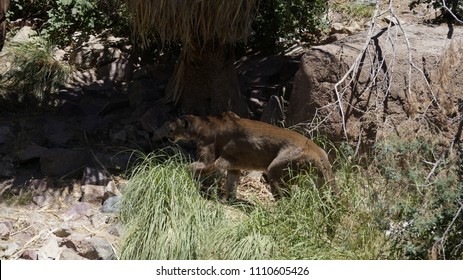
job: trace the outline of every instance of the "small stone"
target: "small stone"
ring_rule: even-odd
[[[10,161],[2,161],[0,158],[0,177],[7,177],[5,178],[13,177],[14,173],[14,164]]]
[[[105,200],[111,197],[120,195],[120,193],[116,186],[116,185],[114,181],[109,181],[104,190],[104,200]]]
[[[72,232],[71,231],[70,227],[67,225],[65,225],[60,228],[54,231],[53,234],[56,236],[60,238],[64,238],[70,236]]]
[[[115,223],[110,226],[109,225],[108,232],[110,234],[119,237],[124,235],[124,229],[121,223],[117,222],[118,223]]]
[[[121,144],[126,142],[128,135],[127,137],[127,132],[124,130],[120,130],[120,131],[113,133],[110,135],[110,139],[112,143]]]
[[[48,180],[42,179],[32,179],[29,186],[30,186],[30,188],[40,194],[45,192],[47,190],[54,187],[54,186],[53,182]]]
[[[92,211],[92,209],[91,204],[84,202],[78,202],[69,208],[69,209],[63,216],[64,221],[65,221],[77,220],[85,216],[90,216]]]
[[[26,250],[21,254],[20,259],[29,260],[38,260],[38,255],[37,251],[31,250]]]
[[[105,190],[105,186],[93,185],[83,185],[81,188],[82,192],[82,196],[80,201],[84,202],[102,204],[104,196]]]
[[[38,36],[36,35],[38,35],[37,31],[33,30],[32,27],[28,26],[24,26],[19,30],[13,38],[11,38],[11,42],[18,43],[24,43],[33,41],[33,38]]]
[[[101,209],[101,212],[106,213],[112,213],[117,212],[119,205],[120,201],[120,197],[118,196],[113,196],[105,200]]]
[[[11,230],[11,229],[7,227],[8,226],[3,223],[0,223],[0,238],[3,240],[8,240],[10,236]]]
[[[18,251],[21,247],[18,243],[14,242],[9,242],[11,243],[0,243],[0,257],[4,258],[8,258],[10,257]]]
[[[54,198],[50,195],[46,193],[38,195],[35,195],[32,199],[32,200],[37,206],[42,207],[51,203],[52,203],[53,199]]]
[[[90,221],[93,227],[97,228],[101,228],[101,227],[106,225],[110,219],[110,218],[107,214],[101,213],[96,213],[96,214],[91,216]]]
[[[66,55],[66,52],[64,50],[60,49],[56,49],[53,53],[53,58],[57,61],[63,61]]]
[[[92,238],[87,238],[86,241],[90,243],[92,246],[97,254],[97,257],[94,259],[108,260],[112,260],[116,259],[116,256],[112,246],[111,245],[106,239],[97,237],[90,237]]]
[[[75,234],[63,239],[60,243],[60,245],[73,250],[80,256],[85,258],[94,260],[95,259],[99,259],[98,253],[95,248],[87,239],[90,239],[86,236],[80,235],[73,235]]]
[[[39,250],[38,255],[45,259],[55,259],[59,256],[61,251],[59,245],[58,246],[59,239],[55,236],[50,236]]]
[[[18,160],[22,162],[24,162],[33,159],[40,158],[41,155],[48,150],[48,149],[33,143],[32,143],[22,150],[18,152]]]
[[[82,185],[107,185],[109,181],[109,179],[106,175],[101,169],[93,167],[86,167],[84,170],[82,180]]]
[[[0,144],[4,144],[5,143],[10,139],[14,136],[13,135],[10,128],[7,126],[0,126]]]
[[[77,171],[84,166],[87,161],[88,157],[87,150],[74,150],[59,148],[50,149],[40,157],[40,162],[41,172],[45,175],[60,177],[63,176],[68,176]]]
[[[78,253],[73,250],[68,248],[62,248],[62,250],[59,256],[59,260],[87,260],[87,259],[77,254]]]

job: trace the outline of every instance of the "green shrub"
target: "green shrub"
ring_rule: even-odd
[[[253,33],[250,39],[250,44],[254,49],[269,52],[275,52],[285,48],[293,44],[298,41],[307,41],[312,39],[311,35],[317,35],[327,28],[326,14],[327,10],[327,1],[319,0],[265,0],[259,2],[258,10],[256,18],[252,24]]]
[[[374,165],[385,180],[384,198],[386,203],[384,209],[385,215],[390,222],[397,258],[421,259],[434,258],[442,258],[461,259],[463,255],[461,235],[463,231],[463,222],[460,218],[454,223],[451,230],[445,237],[445,248],[436,243],[444,234],[461,205],[463,197],[463,184],[457,179],[457,159],[448,156],[431,139],[419,137],[409,140],[400,139],[396,137],[391,137],[386,141],[378,144],[376,148],[376,161]]]
[[[41,35],[51,41],[61,46],[65,46],[73,40],[85,40],[91,34],[97,33],[105,29],[111,29],[113,34],[118,35],[126,35],[130,34],[128,14],[122,0],[71,0],[39,1],[35,0],[17,1],[12,0],[10,10],[8,16],[9,20],[39,18],[43,23],[38,26]]]
[[[459,21],[463,20],[463,0],[449,0],[445,1],[446,6],[449,10],[450,8],[451,13],[447,10],[443,8],[443,1],[431,0],[415,0],[410,2],[409,6],[411,10],[414,10],[418,5],[422,4],[426,4],[427,8],[429,9],[433,8],[434,9],[440,9],[444,18],[447,19],[451,20],[455,20],[455,16]]]

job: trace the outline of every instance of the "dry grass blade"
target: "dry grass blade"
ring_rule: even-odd
[[[202,47],[208,42],[213,42],[221,44],[233,43],[241,40],[245,40],[250,30],[250,25],[254,16],[256,8],[256,0],[233,0],[225,1],[203,0],[176,1],[160,0],[153,1],[147,0],[125,0],[129,9],[133,14],[133,24],[135,33],[139,35],[141,40],[145,45],[149,43],[149,35],[158,34],[162,42],[181,42],[184,48],[188,49],[193,46],[198,47]]]

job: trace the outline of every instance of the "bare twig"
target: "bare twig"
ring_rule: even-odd
[[[424,186],[427,186],[432,175],[434,174],[437,167],[445,157],[445,153],[443,153],[439,159],[433,164],[433,166],[431,170],[427,176],[424,183]]]
[[[334,89],[336,93],[337,99],[337,103],[339,106],[342,122],[342,126],[344,135],[347,140],[347,134],[345,114],[343,107],[342,97],[344,92],[342,94],[339,90],[340,85],[346,81],[349,76],[355,76],[356,73],[358,73],[360,64],[364,55],[368,48],[376,26],[376,20],[378,16],[380,8],[380,3],[379,0],[376,4],[376,8],[371,20],[366,42],[360,52],[355,61],[350,68],[345,74],[335,85]],[[344,87],[347,88],[354,80],[350,80],[348,84]]]
[[[442,8],[448,12],[458,23],[463,24],[463,21],[459,19],[447,5],[445,0],[442,0]]]
[[[441,238],[435,242],[433,246],[434,248],[438,248],[439,244],[442,248],[443,257],[445,260],[445,239],[448,234],[450,231],[453,225],[459,216],[463,208],[463,203],[461,202],[459,202],[460,206],[453,218],[451,222],[444,232]]]

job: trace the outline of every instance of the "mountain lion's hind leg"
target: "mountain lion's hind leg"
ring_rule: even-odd
[[[236,191],[239,180],[241,174],[241,170],[227,170],[227,174],[226,191],[226,199],[232,201],[236,199]]]

